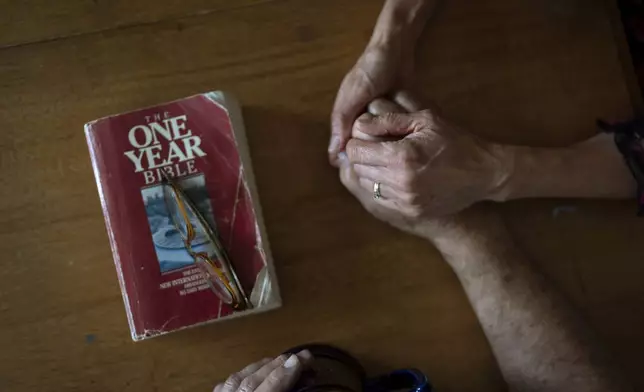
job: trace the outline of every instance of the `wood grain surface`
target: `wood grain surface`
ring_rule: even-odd
[[[453,273],[429,244],[398,232],[368,216],[339,184],[336,171],[325,161],[330,109],[340,80],[363,49],[380,8],[381,1],[308,0],[58,1],[31,0],[20,2],[1,1],[0,32],[0,246],[0,391],[206,391],[221,379],[251,361],[308,341],[331,342],[352,351],[373,373],[402,366],[418,366],[443,391],[483,391],[505,389],[486,340]],[[242,103],[258,187],[284,298],[284,308],[267,314],[194,329],[135,344],[130,337],[81,125],[89,120],[214,89],[233,91]],[[627,118],[639,104],[633,94],[618,31],[610,24],[616,11],[602,0],[448,0],[423,36],[419,51],[419,88],[441,106],[447,115],[481,135],[510,142],[545,145],[566,143],[594,132],[595,118]],[[524,250],[575,301],[643,391],[644,381],[636,379],[644,364],[644,264],[642,260],[643,221],[634,218],[634,203],[566,200],[534,200],[499,205]]]

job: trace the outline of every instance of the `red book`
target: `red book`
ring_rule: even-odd
[[[85,130],[119,282],[133,340],[140,340],[191,326],[272,309],[282,305],[260,209],[239,106],[230,95],[220,92],[210,92],[157,106],[95,120],[85,125]]]

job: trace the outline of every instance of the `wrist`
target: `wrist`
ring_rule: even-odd
[[[396,47],[400,48],[403,54],[409,56],[413,57],[413,53],[421,31],[433,8],[435,0],[387,0],[380,14],[368,46],[387,47]]]
[[[635,194],[636,184],[610,136],[599,135],[592,138],[568,147],[552,148],[537,148],[518,146],[502,146],[502,164],[507,172],[507,178],[489,194],[488,200],[501,201],[523,198],[543,197],[580,198],[632,198]]]
[[[488,200],[499,202],[522,198],[554,196],[552,188],[558,188],[555,184],[563,182],[561,178],[567,161],[571,160],[573,154],[565,148],[535,148],[519,146],[502,146],[502,166],[507,174],[505,180],[489,194]],[[552,189],[547,192],[547,188]]]
[[[509,241],[510,235],[500,215],[494,210],[492,205],[480,204],[448,218],[444,218],[439,228],[435,226],[430,235],[424,235],[437,249],[442,255],[446,262],[453,268],[462,268],[468,266],[466,261],[490,248],[496,243]]]
[[[484,200],[499,202],[509,200],[514,192],[517,175],[517,151],[515,146],[491,143],[487,148],[492,157],[493,165],[491,166],[490,185],[487,191],[487,195]]]

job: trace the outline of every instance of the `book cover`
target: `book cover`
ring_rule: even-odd
[[[86,124],[85,131],[115,264],[132,338],[139,340],[199,324],[246,315],[279,307],[281,302],[256,190],[239,106],[231,95],[220,92],[209,92],[153,107],[99,119]]]

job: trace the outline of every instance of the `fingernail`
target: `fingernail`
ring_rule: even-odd
[[[338,154],[338,158],[341,164],[349,163],[348,162],[348,157],[346,153],[346,152],[343,151]]]
[[[297,355],[291,355],[286,361],[283,366],[286,368],[292,368],[296,366],[299,362]]]
[[[308,358],[312,358],[312,353],[307,349],[301,351],[297,354],[298,356],[299,357]]]
[[[338,136],[334,135],[333,134],[330,141],[328,150],[334,152],[332,151],[336,151],[339,147],[340,143],[340,139]]]

